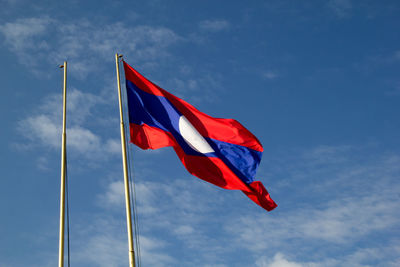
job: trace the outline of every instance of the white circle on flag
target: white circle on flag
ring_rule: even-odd
[[[187,119],[186,117],[182,115],[179,119],[179,130],[181,135],[188,145],[196,151],[204,154],[214,152],[214,151],[205,139]]]

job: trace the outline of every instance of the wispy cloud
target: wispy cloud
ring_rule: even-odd
[[[395,247],[375,248],[370,248],[358,249],[354,252],[346,255],[341,258],[333,258],[329,257],[319,260],[319,257],[311,256],[318,259],[314,261],[303,262],[305,261],[297,261],[280,252],[276,253],[272,258],[263,256],[259,258],[256,262],[256,266],[261,267],[328,267],[351,266],[357,267],[376,266],[368,263],[373,262],[384,262],[384,266],[393,267],[398,265],[399,260],[392,261],[390,260],[386,261],[385,257],[398,253],[399,247]]]
[[[364,253],[365,258],[361,260],[355,256],[360,253],[357,249],[352,251],[350,247],[374,235],[384,234],[394,230],[400,223],[400,218],[395,211],[400,204],[398,193],[400,189],[397,181],[400,168],[400,157],[396,155],[376,156],[370,158],[365,156],[361,160],[359,155],[364,149],[347,146],[323,146],[304,152],[303,156],[297,155],[298,160],[290,159],[291,164],[283,163],[288,170],[289,166],[297,166],[284,174],[292,181],[283,188],[290,194],[295,192],[296,196],[289,198],[288,202],[281,200],[277,211],[267,216],[260,214],[250,214],[244,217],[234,219],[226,223],[227,232],[236,235],[237,239],[236,245],[246,247],[256,255],[261,255],[267,251],[276,251],[276,248],[285,247],[285,253],[296,254],[296,248],[300,247],[304,250],[311,250],[321,256],[313,265],[309,263],[290,262],[279,253],[272,262],[260,260],[259,266],[295,266],[340,266],[344,262],[358,263],[361,267],[363,261],[374,260],[373,254]],[[337,245],[345,246],[347,255],[328,264],[329,256],[322,256],[329,253],[329,247]],[[312,244],[325,244],[326,250],[322,247],[318,248]],[[279,177],[278,172],[283,171],[276,168],[275,177]],[[372,244],[368,249],[379,250]],[[393,256],[393,249],[386,252]],[[388,263],[383,257],[378,260]],[[296,191],[291,191],[291,187],[296,187]],[[391,237],[387,242],[395,242]],[[299,165],[293,165],[296,160]],[[350,264],[347,266],[359,266]]]
[[[261,75],[265,78],[271,80],[275,79],[279,76],[277,72],[275,71],[270,70],[265,72]]]
[[[214,20],[205,20],[200,22],[199,24],[199,28],[202,30],[212,32],[217,32],[229,29],[230,27],[230,23],[226,20],[220,19],[216,19]]]
[[[120,22],[102,25],[101,21],[94,23],[85,19],[61,23],[59,20],[49,17],[34,17],[30,18],[19,19],[0,25],[0,33],[5,37],[4,41],[6,46],[16,55],[19,61],[25,65],[29,66],[29,70],[43,77],[49,76],[50,67],[54,70],[56,66],[65,60],[69,62],[69,72],[71,77],[84,79],[90,74],[96,76],[96,80],[103,81],[104,77],[99,78],[97,74],[107,69],[107,73],[110,73],[108,66],[113,66],[114,54],[119,52],[124,54],[127,61],[134,59],[135,65],[141,66],[140,70],[156,69],[162,60],[171,58],[170,49],[187,39],[171,29],[160,26],[138,25],[133,27]],[[205,93],[194,96],[193,92],[207,90],[214,92],[222,89],[218,75],[205,71],[192,71],[187,67],[183,67],[178,75],[174,73],[174,78],[165,78],[160,86],[173,90],[179,95],[198,102],[213,101],[214,97],[205,97]],[[200,24],[203,29],[209,31],[218,31],[229,28],[229,22],[222,20],[207,20]],[[85,105],[81,105],[80,110],[84,112]],[[98,101],[94,97],[93,101]]]
[[[157,27],[145,25],[140,25],[133,27],[120,23],[116,23],[101,25],[101,22],[93,23],[85,19],[71,22],[61,22],[56,19],[45,17],[35,17],[20,19],[0,25],[0,32],[4,35],[6,45],[17,55],[20,62],[35,67],[43,67],[43,58],[46,64],[50,63],[55,65],[62,62],[66,59],[73,62],[70,69],[75,76],[83,78],[91,71],[99,70],[100,61],[112,62],[115,52],[128,53],[138,62],[147,62],[168,56],[168,47],[184,39],[170,29],[163,27]]]
[[[9,22],[4,24],[0,26],[0,31],[5,37],[6,42],[9,46],[14,52],[21,52],[28,49],[32,49],[38,44],[43,48],[48,48],[47,42],[43,40],[41,41],[34,38],[41,35],[42,35],[46,32],[48,27],[53,21],[53,20],[48,17],[43,17],[41,18],[30,18],[18,19],[14,22]]]
[[[350,16],[352,8],[352,4],[350,0],[330,0],[327,4],[328,8],[330,8],[334,13],[337,17],[341,18],[345,18]]]
[[[165,179],[167,182],[158,182],[152,181],[140,182],[136,184],[139,219],[141,231],[146,238],[155,238],[154,232],[160,232],[169,237],[165,240],[174,240],[175,243],[182,243],[196,251],[197,256],[193,258],[188,255],[185,257],[179,257],[175,254],[170,254],[170,262],[174,257],[176,261],[181,262],[180,266],[194,265],[201,262],[205,264],[208,262],[213,262],[219,253],[216,245],[217,240],[210,238],[206,233],[213,230],[208,229],[212,223],[210,217],[212,213],[225,207],[221,196],[217,194],[217,189],[208,184],[194,180],[170,179]],[[103,195],[102,193],[98,198],[110,208],[113,206],[122,209],[124,204],[123,199],[123,183],[120,181],[115,181],[110,183]],[[171,244],[165,244],[164,246],[158,247],[154,247],[151,253],[166,254],[171,248]],[[149,248],[143,247],[142,249],[144,259],[150,253]],[[221,200],[221,206],[214,205]],[[150,260],[151,256],[145,260]],[[221,251],[225,248],[219,248]]]
[[[122,235],[115,235],[115,231],[114,231],[108,227],[107,228],[102,225],[96,225],[102,228],[104,232],[99,232],[91,236],[86,244],[80,246],[80,250],[77,256],[79,262],[84,262],[94,264],[101,267],[116,266],[122,266],[127,264],[128,248],[126,238]]]
[[[207,102],[215,102],[217,98],[215,94],[216,90],[221,91],[225,90],[222,85],[221,78],[216,74],[200,72],[197,76],[189,75],[183,75],[179,78],[173,77],[175,78],[168,79],[165,83],[166,88],[173,88],[176,95],[182,98],[187,101],[194,103]]]
[[[107,185],[106,191],[102,194],[98,196],[100,201],[99,203],[104,206],[118,207],[122,207],[124,204],[124,185],[123,181],[114,181]]]

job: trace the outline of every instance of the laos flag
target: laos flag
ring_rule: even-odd
[[[198,110],[188,103],[164,90],[148,80],[124,61],[129,116],[130,134],[130,141],[143,149],[156,149],[169,146],[173,147],[184,166],[191,174],[197,177],[222,188],[234,190],[240,190],[256,203],[268,211],[272,210],[277,206],[261,182],[253,180],[262,155],[263,147],[255,136],[237,121],[232,119],[214,118]]]

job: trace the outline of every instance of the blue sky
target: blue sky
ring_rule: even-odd
[[[0,23],[1,138],[0,221],[0,266],[56,266],[58,256],[58,241],[62,71],[57,67],[65,60],[69,62],[68,99],[68,168],[71,214],[71,266],[127,266],[128,261],[114,53],[123,53],[126,61],[155,83],[212,116],[237,119],[258,137],[265,149],[257,177],[267,188],[279,207],[268,214],[240,192],[220,189],[188,174],[170,147],[150,152],[131,147],[136,184],[141,236],[142,266],[261,266],[265,267],[332,266],[400,266],[400,216],[398,210],[400,203],[400,77],[400,4],[396,1],[365,1],[343,0],[315,1],[49,1],[1,0]]]

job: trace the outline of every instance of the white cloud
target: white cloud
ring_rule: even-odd
[[[99,149],[102,144],[101,145],[100,137],[88,129],[83,128],[78,126],[76,126],[69,129],[67,129],[68,136],[67,134],[67,142],[68,146],[75,149],[80,152],[84,154],[90,152],[94,152],[102,149]]]
[[[118,139],[108,139],[105,144],[106,150],[114,154],[118,154],[122,153],[121,141]]]
[[[182,38],[168,28],[162,27],[154,27],[143,25],[132,27],[125,26],[123,23],[116,23],[102,27],[93,24],[87,21],[83,21],[75,23],[71,23],[61,27],[60,30],[61,34],[60,39],[61,46],[59,51],[69,57],[75,58],[79,55],[83,55],[86,53],[97,55],[104,59],[109,58],[109,62],[114,59],[111,56],[117,51],[129,51],[135,59],[152,59],[162,56],[166,51],[163,49],[180,40]]]
[[[112,182],[108,185],[105,193],[99,196],[100,200],[100,203],[109,206],[117,207],[121,207],[123,206],[125,202],[124,195],[124,185],[123,181],[115,181],[113,182]]]
[[[385,197],[371,195],[360,198],[353,198],[341,199],[340,201],[334,200],[330,202],[327,208],[319,210],[306,210],[302,213],[307,214],[306,219],[300,215],[297,215],[298,219],[302,219],[302,222],[298,223],[297,228],[302,235],[307,238],[312,238],[321,239],[329,242],[340,243],[352,242],[369,234],[381,230],[388,229],[399,223],[399,219],[392,213],[400,203],[398,200],[393,202],[389,199]]]
[[[383,266],[397,266],[398,261],[392,261],[384,259],[390,254],[395,255],[398,253],[399,247],[392,248],[388,247],[382,248],[379,247],[375,248],[366,248],[358,249],[351,253],[343,255],[345,256],[332,258],[328,257],[322,259],[316,255],[311,255],[312,258],[316,258],[321,260],[309,262],[296,261],[291,259],[288,259],[287,255],[280,252],[277,253],[271,258],[264,256],[261,257],[256,260],[256,266],[261,267],[338,267],[343,266],[362,267],[366,267],[379,266],[375,264],[371,264],[371,262],[384,262]]]
[[[69,69],[75,77],[85,78],[89,72],[95,72],[102,68],[101,62],[113,62],[115,52],[127,53],[138,63],[147,63],[168,56],[168,47],[184,39],[170,29],[163,27],[157,27],[145,25],[129,26],[119,22],[111,24],[102,25],[98,20],[95,24],[85,19],[70,22],[66,21],[61,22],[55,19],[46,17],[23,18],[0,25],[0,32],[4,35],[6,44],[17,56],[21,63],[37,67],[32,70],[38,72],[40,68],[48,68],[44,65],[40,66],[44,62],[56,65],[66,60],[71,62]]]
[[[177,260],[170,256],[164,252],[159,252],[167,245],[165,241],[152,237],[141,236],[140,239],[142,260],[144,266],[172,266],[176,265]]]
[[[85,93],[81,91],[76,89],[71,89],[73,90],[68,90],[67,101],[68,123],[73,124],[82,125],[87,119],[93,115],[92,113],[93,109],[96,110],[96,105],[107,104],[107,101],[99,95],[89,93]],[[54,104],[58,104],[62,102],[55,102],[54,100]],[[60,97],[58,101],[61,101]]]
[[[199,24],[199,28],[203,30],[213,32],[217,32],[229,29],[230,25],[230,24],[228,21],[220,19],[215,19],[217,20],[205,20],[200,22]]]
[[[292,261],[288,261],[281,253],[278,253],[274,255],[273,259],[269,261],[270,260],[265,259],[265,257],[261,258],[256,261],[256,266],[261,267],[302,267],[303,265]]]
[[[19,125],[20,132],[32,142],[36,143],[42,143],[48,146],[56,148],[61,147],[60,138],[61,140],[61,126],[57,126],[48,116],[44,115],[36,115],[38,116],[33,116],[26,119],[20,122]]]
[[[36,40],[35,37],[39,36],[46,33],[47,28],[52,21],[49,17],[43,17],[41,18],[30,18],[18,19],[14,22],[5,23],[4,25],[0,25],[0,32],[5,36],[6,42],[9,46],[14,52],[21,51],[28,49],[32,49],[39,44],[39,48],[47,48],[47,42],[43,41]]]
[[[80,261],[88,262],[93,263],[100,267],[121,266],[127,265],[128,261],[128,250],[127,239],[122,236],[117,236],[110,231],[103,228],[104,232],[100,233],[94,235],[89,239],[87,244],[81,246],[81,252],[77,256]]]
[[[67,147],[73,151],[85,156],[88,159],[93,159],[106,158],[111,155],[118,155],[120,153],[119,141],[113,138],[105,139],[88,128],[84,126],[95,117],[92,113],[93,108],[99,109],[98,105],[107,103],[101,97],[88,93],[84,93],[75,89],[68,91],[67,102]],[[18,132],[27,139],[23,142],[34,146],[40,145],[52,149],[61,149],[62,118],[61,95],[57,95],[53,94],[45,98],[42,105],[30,115],[18,122]]]

